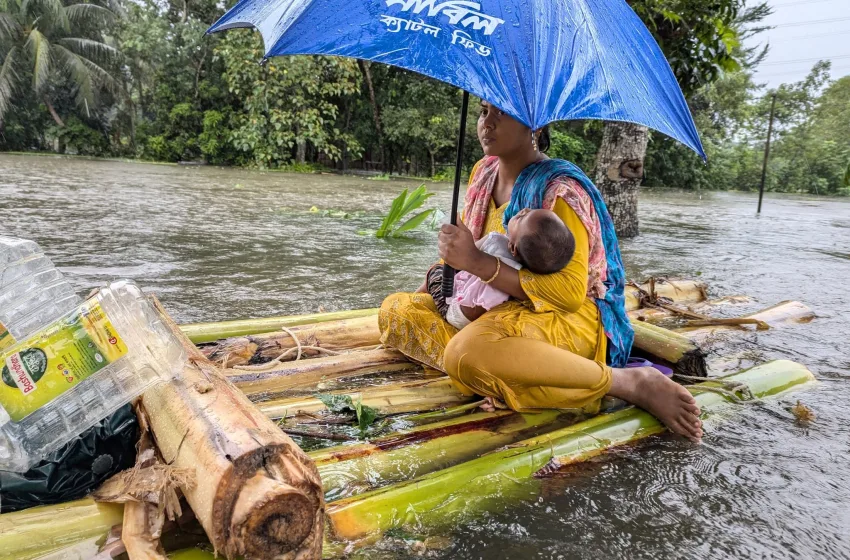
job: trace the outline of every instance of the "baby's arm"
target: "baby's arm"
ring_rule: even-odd
[[[473,321],[477,319],[483,315],[487,310],[484,308],[479,306],[473,307],[467,307],[461,305],[460,308],[461,311],[468,320]]]

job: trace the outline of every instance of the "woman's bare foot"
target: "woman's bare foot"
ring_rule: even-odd
[[[642,368],[612,369],[612,384],[609,394],[627,401],[650,412],[672,431],[685,437],[697,443],[702,436],[702,428],[699,418],[700,410],[694,398],[688,390],[674,382],[652,367],[640,367]]]
[[[479,407],[482,411],[487,412],[494,412],[498,409],[507,409],[507,406],[501,401],[493,397],[486,397],[482,403]]]

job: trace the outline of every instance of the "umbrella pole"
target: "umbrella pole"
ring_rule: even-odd
[[[457,146],[457,155],[454,179],[454,186],[450,219],[451,225],[457,225],[457,219],[459,200],[459,194],[465,139],[465,133],[469,100],[469,93],[465,90],[463,95]],[[453,296],[453,291],[455,270],[446,263],[443,268],[442,289],[442,294],[447,299]]]

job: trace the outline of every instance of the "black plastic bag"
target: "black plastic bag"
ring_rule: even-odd
[[[139,430],[135,413],[130,405],[125,405],[113,414],[48,456],[27,472],[19,474],[0,470],[0,512],[4,513],[41,505],[65,502],[84,497],[115,473],[134,466]]]

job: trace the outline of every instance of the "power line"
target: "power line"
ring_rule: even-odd
[[[808,71],[800,69],[802,70],[794,70],[778,72],[763,73],[756,71],[755,78],[760,79],[795,74],[804,77],[808,74]],[[845,67],[834,67],[830,69],[830,76],[835,77],[835,73],[850,72],[850,65]]]
[[[812,62],[816,62],[824,60],[832,60],[845,59],[850,58],[850,53],[845,55],[826,56],[803,59],[788,60],[768,62],[761,63],[760,66],[770,66],[790,64],[807,63]]]
[[[770,7],[776,8],[792,6],[803,5],[818,3],[829,2],[834,0],[798,0],[800,1],[789,2],[778,4],[773,5]]]
[[[789,69],[783,70],[779,68],[775,68],[771,69],[767,69],[766,74],[783,73],[790,73],[807,72],[810,70],[805,68],[795,69]],[[850,67],[850,62],[845,62],[835,65],[831,65],[830,72],[841,68]],[[757,73],[761,73],[758,67],[753,71]]]
[[[786,23],[772,26],[773,28],[794,27],[800,26],[820,24],[836,22],[842,21],[846,21],[850,20],[850,17],[841,17],[837,18],[830,18],[819,20],[813,20],[797,22]]]
[[[799,39],[812,39],[816,38],[832,36],[850,34],[850,29],[847,30],[818,34],[801,35],[789,37],[782,37],[782,41],[787,41]]]
[[[756,80],[766,80],[779,79],[784,83],[803,80],[807,77],[807,73],[777,73],[779,74],[757,75]],[[850,67],[844,70],[841,70],[834,75],[830,75],[830,79],[838,79],[850,73]],[[794,76],[791,78],[782,78],[785,76]]]

